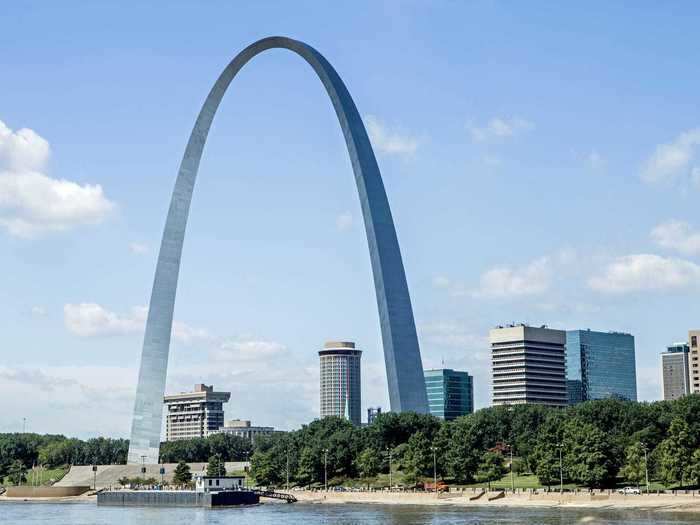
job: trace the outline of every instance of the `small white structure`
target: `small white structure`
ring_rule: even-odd
[[[217,476],[213,477],[205,476],[195,476],[195,491],[199,493],[217,492],[227,490],[242,490],[244,487],[244,476]]]

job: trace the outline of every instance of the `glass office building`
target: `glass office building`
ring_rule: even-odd
[[[432,369],[424,371],[425,383],[428,400],[429,410],[431,414],[445,420],[451,420],[463,415],[473,413],[473,378],[466,372],[449,369]]]
[[[566,331],[567,391],[570,405],[589,400],[611,398],[611,397],[637,401],[635,352],[634,337],[630,334],[614,332],[599,332],[588,330]]]

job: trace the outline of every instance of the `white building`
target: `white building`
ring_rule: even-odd
[[[201,493],[218,492],[226,490],[242,490],[244,487],[244,482],[245,478],[242,476],[220,476],[212,477],[195,475],[195,491]]]
[[[344,417],[359,427],[361,420],[361,358],[362,352],[356,348],[354,342],[340,341],[333,341],[324,343],[324,348],[318,352],[320,360],[320,414],[321,418],[332,416]]]
[[[493,405],[528,404],[538,404],[563,407],[568,404],[566,376],[566,356],[565,352],[566,332],[542,327],[537,328],[521,324],[497,328],[490,331],[490,337],[492,356],[492,381]]]
[[[262,436],[269,436],[276,432],[282,432],[274,430],[274,427],[268,427],[252,426],[250,420],[245,420],[236,419],[227,421],[220,429],[213,433],[220,433],[238,436],[253,442]]]
[[[202,437],[206,437],[221,427],[224,421],[224,415],[223,404],[229,401],[231,393],[227,392],[215,392],[212,386],[199,384],[194,386],[194,391],[164,396],[164,403],[167,407],[166,418],[166,441],[171,441]]]

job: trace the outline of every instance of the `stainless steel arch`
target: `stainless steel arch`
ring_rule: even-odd
[[[130,463],[157,463],[162,421],[162,409],[174,307],[181,255],[193,189],[206,139],[216,111],[230,83],[242,67],[257,54],[272,48],[288,49],[301,56],[316,72],[331,99],[342,129],[352,164],[359,195],[369,247],[380,320],[391,407],[392,411],[411,411],[426,413],[428,409],[421,358],[410,298],[392,216],[378,166],[362,120],[352,99],[340,77],[323,56],[307,44],[284,37],[269,37],[254,43],[242,51],[229,63],[212,88],[197,119],[186,148],[176,181],[162,239],[153,286],[143,346],[134,410],[128,459]]]

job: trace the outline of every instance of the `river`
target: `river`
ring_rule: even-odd
[[[700,520],[697,514],[663,513],[656,511],[620,511],[548,508],[466,508],[433,506],[429,507],[392,505],[323,505],[303,503],[291,504],[269,504],[251,507],[208,510],[193,508],[144,508],[98,507],[93,503],[1,503],[0,508],[0,523],[30,525],[237,525],[315,525],[319,524],[348,525],[362,524],[405,525],[499,524],[558,525],[586,524],[591,525],[674,525],[697,524]]]

